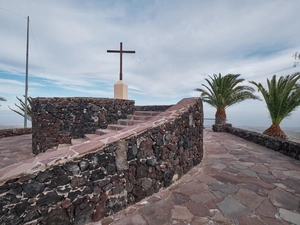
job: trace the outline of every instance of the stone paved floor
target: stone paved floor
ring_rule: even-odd
[[[265,225],[294,224],[300,224],[300,162],[266,148],[247,141],[227,133],[215,133],[208,129],[204,129],[204,145],[205,153],[203,161],[200,165],[194,168],[173,185],[112,216],[105,218],[98,222],[89,225],[132,225],[160,225],[175,224],[179,225],[188,224],[192,225],[209,224]]]
[[[33,158],[34,156],[32,152],[32,135],[30,134],[26,135],[15,136],[13,137],[0,138],[0,169],[12,164],[18,163],[24,159]]]

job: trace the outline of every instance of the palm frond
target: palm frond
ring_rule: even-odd
[[[282,120],[287,117],[291,115],[291,114],[300,104],[300,84],[297,82],[300,81],[300,72],[290,75],[282,76],[277,80],[274,74],[271,80],[267,79],[267,89],[264,88],[261,83],[257,83],[251,80],[250,83],[254,84],[262,94],[269,112],[273,125],[279,126]]]

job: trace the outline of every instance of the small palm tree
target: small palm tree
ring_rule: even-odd
[[[221,125],[226,123],[226,113],[225,109],[230,106],[238,103],[247,99],[258,99],[260,98],[252,93],[255,91],[253,87],[238,84],[242,83],[245,79],[239,78],[240,74],[227,74],[223,78],[219,72],[219,75],[214,74],[213,78],[209,75],[210,79],[205,79],[208,85],[202,84],[207,90],[199,88],[195,89],[200,92],[202,97],[203,101],[209,104],[217,109],[215,116],[215,124],[221,124]]]
[[[286,138],[285,133],[281,130],[280,125],[281,121],[285,118],[291,115],[291,112],[295,110],[300,104],[300,83],[296,83],[300,80],[300,72],[291,75],[281,76],[277,83],[275,74],[271,80],[267,79],[268,91],[263,87],[261,83],[257,83],[251,80],[250,83],[254,84],[262,94],[265,101],[272,121],[272,125],[266,130],[263,133],[268,135],[282,138]]]
[[[0,101],[6,101],[6,99],[2,97],[0,97]],[[1,106],[1,105],[0,104],[0,106]]]
[[[20,103],[20,106],[16,104],[14,105],[17,107],[22,111],[20,112],[18,111],[13,109],[8,106],[11,110],[20,115],[23,117],[25,117],[25,104],[22,99],[21,99],[16,96],[16,97]],[[31,107],[32,99],[31,97],[27,97],[28,104],[27,105],[27,118],[30,122],[32,117],[32,112]]]

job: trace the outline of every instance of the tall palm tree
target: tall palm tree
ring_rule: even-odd
[[[0,97],[0,101],[6,101],[6,99],[2,97]],[[0,106],[1,106],[1,105],[0,104]]]
[[[285,133],[281,130],[280,125],[281,121],[285,118],[291,115],[291,112],[295,110],[300,104],[300,83],[296,83],[300,80],[300,73],[298,72],[291,75],[281,76],[277,83],[275,74],[271,80],[267,79],[268,91],[263,87],[261,83],[257,83],[251,80],[250,83],[254,84],[262,94],[265,101],[272,121],[272,125],[266,130],[263,133],[268,135],[277,137],[286,138]]]
[[[207,89],[196,88],[197,91],[201,92],[201,96],[204,102],[209,104],[217,109],[215,116],[215,124],[221,124],[221,125],[226,123],[226,113],[225,109],[230,106],[238,103],[247,99],[259,99],[259,97],[253,94],[254,88],[244,85],[238,85],[244,81],[245,79],[239,78],[240,74],[227,74],[223,78],[219,72],[219,75],[214,74],[212,78],[210,75],[210,79],[205,79],[208,84],[201,84]]]
[[[16,104],[14,105],[17,107],[22,111],[20,112],[18,111],[13,109],[8,106],[11,110],[20,115],[23,117],[25,117],[25,104],[22,99],[21,99],[17,97],[16,97],[20,103],[20,106]],[[28,104],[27,105],[27,120],[31,121],[32,117],[32,111],[31,107],[32,99],[31,97],[27,97]]]

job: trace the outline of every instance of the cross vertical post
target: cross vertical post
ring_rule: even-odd
[[[135,51],[129,50],[123,50],[122,42],[120,42],[120,50],[107,50],[108,53],[120,53],[120,75],[119,73],[120,78],[118,79],[123,80],[122,67],[122,57],[123,53],[135,53]]]

